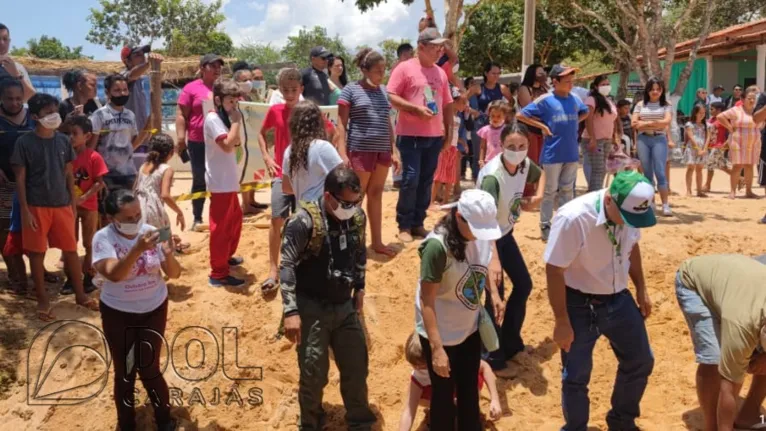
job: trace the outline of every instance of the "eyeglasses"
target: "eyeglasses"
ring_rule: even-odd
[[[354,201],[346,201],[333,194],[333,198],[338,202],[341,208],[346,209],[350,209],[355,207],[361,204],[363,198],[361,196],[358,200]]]

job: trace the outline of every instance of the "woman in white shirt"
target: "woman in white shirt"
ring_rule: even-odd
[[[159,230],[143,222],[140,204],[131,191],[119,189],[109,194],[105,202],[105,210],[111,223],[96,233],[93,239],[93,266],[105,281],[101,287],[100,308],[103,329],[114,364],[114,402],[117,409],[118,425],[121,430],[135,429],[134,392],[136,373],[140,376],[143,384],[152,401],[158,430],[175,430],[175,421],[170,417],[169,390],[160,370],[160,357],[167,318],[167,289],[162,272],[172,279],[180,277],[181,267],[174,257],[168,230],[166,239]],[[148,358],[153,358],[148,366],[143,365]],[[139,356],[135,349],[142,349]],[[143,358],[139,367],[138,358]],[[149,340],[148,344],[139,340]],[[134,328],[147,328],[140,331]]]

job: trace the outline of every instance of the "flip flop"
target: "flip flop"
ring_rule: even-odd
[[[261,285],[261,290],[263,295],[267,295],[277,290],[279,286],[278,282],[272,278],[268,277]]]
[[[52,313],[52,309],[50,308],[47,310],[37,310],[37,318],[41,321],[47,323],[52,322],[57,320],[56,316]]]
[[[77,303],[77,305],[88,309],[91,311],[99,311],[99,307],[98,302],[94,299],[91,298],[83,304]]]

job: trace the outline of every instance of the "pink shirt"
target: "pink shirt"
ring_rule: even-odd
[[[436,103],[439,109],[436,115],[427,122],[414,115],[400,110],[396,126],[396,134],[400,136],[438,137],[444,136],[443,125],[443,111],[445,106],[453,102],[446,74],[439,66],[422,67],[418,58],[413,58],[398,65],[393,71],[387,85],[387,92],[401,97],[412,104],[426,106],[425,94],[424,90],[426,86],[430,86]]]
[[[497,128],[495,128],[490,125],[486,125],[477,131],[477,135],[486,141],[486,152],[484,161],[487,162],[502,152],[501,134],[505,124]]]
[[[203,103],[209,100],[212,106],[212,86],[208,87],[203,83],[202,79],[197,79],[187,84],[183,89],[178,99],[178,105],[186,107],[190,107],[190,113],[187,124],[187,141],[204,142],[204,125],[205,113],[203,107]]]
[[[595,138],[598,140],[611,140],[614,135],[615,120],[617,116],[617,109],[611,100],[607,99],[607,101],[611,109],[611,113],[604,111],[603,114],[595,112],[595,108],[596,104],[593,96],[589,96],[585,101],[585,103],[589,108],[593,109],[593,127],[595,134]],[[589,135],[586,127],[582,135],[582,139],[589,139]]]

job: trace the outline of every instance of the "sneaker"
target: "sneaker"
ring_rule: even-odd
[[[411,231],[411,235],[414,237],[421,238],[425,238],[429,233],[424,227],[420,226],[420,227],[413,228]]]
[[[401,181],[394,181],[393,184],[393,189],[395,190],[399,190],[401,186]]]
[[[94,284],[93,279],[93,277],[89,274],[85,274],[83,278],[83,285],[85,293],[89,294],[93,292],[98,289]]]
[[[236,256],[231,258],[228,261],[228,265],[231,266],[239,266],[243,264],[244,263],[244,259],[242,257]]]
[[[398,237],[400,241],[401,241],[405,243],[409,243],[413,241],[413,238],[409,230],[400,230]]]
[[[75,293],[74,291],[74,287],[70,279],[68,277],[67,279],[63,286],[61,287],[60,292],[61,295],[71,295]]]
[[[190,229],[193,232],[198,232],[198,226],[204,223],[200,220],[195,220],[192,225]]]
[[[662,215],[667,217],[672,216],[672,212],[670,207],[669,204],[663,204],[662,209]]]
[[[550,226],[546,226],[541,228],[541,238],[543,242],[547,242],[549,237],[550,230]]]
[[[232,276],[228,276],[222,279],[216,279],[209,276],[209,283],[210,287],[215,287],[215,288],[228,286],[231,287],[240,287],[245,284],[245,280],[241,279]]]

